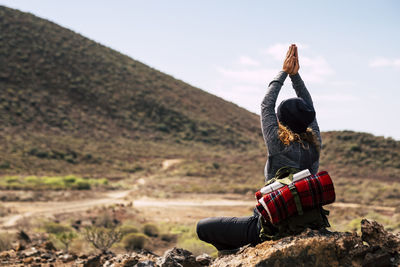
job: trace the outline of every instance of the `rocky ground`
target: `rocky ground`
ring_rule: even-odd
[[[161,257],[147,251],[143,251],[116,255],[112,253],[97,255],[75,255],[56,250],[50,241],[34,243],[23,245],[19,243],[13,250],[0,252],[0,265],[5,266],[114,266],[160,266],[164,267],[175,266],[191,267],[210,266],[340,266],[400,266],[400,235],[395,235],[384,230],[383,226],[374,221],[362,220],[361,225],[361,237],[357,233],[329,232],[323,232],[308,230],[297,236],[289,237],[274,241],[267,241],[254,247],[247,247],[234,254],[220,257],[213,259],[206,254],[195,257],[189,251],[177,248],[169,250]]]

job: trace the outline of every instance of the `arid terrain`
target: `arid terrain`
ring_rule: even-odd
[[[169,227],[184,225],[193,231],[197,221],[205,217],[222,216],[247,216],[251,214],[255,204],[254,196],[238,194],[177,194],[172,197],[164,198],[136,197],[136,190],[99,192],[94,196],[77,200],[41,201],[18,201],[2,202],[2,207],[13,212],[0,218],[0,231],[16,232],[20,229],[25,229],[26,225],[33,227],[39,227],[45,221],[54,221],[69,225],[73,222],[72,218],[81,218],[83,213],[90,211],[97,210],[99,216],[104,211],[103,207],[123,207],[126,213],[122,218],[120,222],[125,223],[135,218],[137,224],[151,222],[164,231]],[[331,213],[329,217],[332,224],[331,231],[359,231],[361,217],[366,217],[377,219],[387,218],[382,222],[390,224],[389,218],[397,220],[400,214],[396,206],[367,205],[358,203],[336,202],[326,207]],[[155,243],[148,248],[160,256],[167,250],[177,245],[177,239],[163,244]],[[200,246],[195,253],[210,252],[210,248]],[[193,250],[192,244],[190,244],[184,248]],[[133,212],[134,216],[128,214]]]
[[[71,262],[78,258],[83,261],[101,254],[103,258],[128,257],[126,253],[144,251],[153,258],[174,247],[187,249],[197,256],[205,253],[216,258],[217,252],[214,247],[199,240],[195,232],[196,222],[202,218],[214,216],[244,216],[252,214],[255,204],[254,193],[264,185],[264,165],[268,156],[260,128],[259,116],[223,99],[166,74],[50,21],[0,5],[0,57],[2,69],[0,75],[0,258],[4,263],[29,264],[35,261],[48,263],[48,259]],[[320,170],[327,170],[333,179],[336,193],[336,201],[327,207],[332,231],[349,231],[353,234],[338,233],[324,239],[329,241],[337,236],[345,240],[350,234],[354,244],[363,243],[358,236],[363,218],[376,220],[392,233],[400,232],[400,142],[392,138],[351,131],[330,131],[321,133],[323,142],[320,157]],[[375,252],[363,245],[362,257]],[[45,250],[53,251],[50,257]]]

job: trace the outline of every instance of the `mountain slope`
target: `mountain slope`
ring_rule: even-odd
[[[65,132],[81,134],[87,132],[125,133],[131,135],[132,131],[142,132],[142,136],[163,136],[168,133],[179,139],[233,145],[253,143],[259,135],[259,124],[257,116],[237,106],[173,78],[119,53],[48,21],[36,17],[32,15],[1,6],[0,11],[1,50],[0,59],[2,70],[0,77],[0,88],[2,92],[0,107],[3,117],[2,126],[23,126],[28,128],[50,130],[57,127]]]
[[[48,21],[29,14],[5,7],[0,7],[0,103],[0,174],[30,174],[41,175],[74,173],[86,176],[104,176],[117,179],[134,175],[147,176],[156,174],[192,184],[191,188],[185,187],[178,190],[221,192],[221,182],[236,192],[244,192],[262,185],[266,151],[261,135],[259,117],[233,104],[147,66],[122,54]],[[377,137],[368,134],[345,131],[323,133],[323,147],[320,167],[343,177],[380,177],[392,179],[400,177],[400,142],[389,138]],[[173,158],[181,160],[171,168],[162,169],[162,161]],[[208,178],[206,186],[201,178]],[[165,186],[171,186],[169,179]]]
[[[321,167],[330,170],[334,170],[339,175],[347,177],[361,176],[365,178],[370,177],[390,180],[394,178],[398,180],[400,177],[400,142],[390,138],[378,137],[371,134],[348,131],[331,131],[322,134],[323,140],[323,145],[321,155]]]

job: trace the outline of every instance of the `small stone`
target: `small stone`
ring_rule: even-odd
[[[135,267],[155,267],[156,265],[153,261],[149,260],[145,260],[147,261],[142,261],[136,264]]]
[[[203,254],[196,257],[196,262],[197,262],[201,265],[205,266],[209,266],[212,260],[210,256],[207,254]]]
[[[185,266],[189,266],[193,267],[200,266],[191,252],[184,249],[178,248],[174,248],[165,252],[165,253],[162,259],[160,260],[159,265],[162,267]]]
[[[100,263],[101,259],[101,255],[96,255],[98,256],[92,256],[87,259],[86,263],[84,263],[83,267],[96,267],[101,265]]]
[[[33,262],[34,261],[33,257],[28,257],[24,259],[23,258],[23,262],[26,264],[29,264]]]
[[[40,252],[34,247],[33,247],[29,250],[31,251],[26,251],[21,254],[26,257],[30,257],[35,256],[40,254]]]
[[[49,259],[53,256],[49,253],[43,253],[41,256],[42,259]]]
[[[60,256],[61,259],[64,263],[69,262],[75,260],[76,256],[75,258],[74,255],[69,254],[65,254],[65,255]]]
[[[125,259],[121,261],[121,265],[119,266],[128,267],[133,266],[139,262],[135,257],[131,257],[126,259]]]
[[[55,254],[58,256],[60,256],[64,254],[63,251],[57,251]]]
[[[4,258],[2,259],[9,258],[11,256],[9,252],[7,251],[2,251],[4,252],[0,252],[0,258]]]

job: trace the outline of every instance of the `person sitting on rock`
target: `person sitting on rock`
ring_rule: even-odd
[[[292,44],[289,48],[284,62],[282,71],[270,82],[267,92],[261,104],[261,127],[268,154],[268,159],[266,163],[264,173],[266,181],[274,177],[278,169],[287,166],[301,170],[308,169],[312,174],[316,174],[318,170],[321,145],[321,135],[315,115],[312,99],[305,85],[298,72],[299,68],[298,53],[296,45]],[[233,252],[248,244],[255,245],[263,241],[260,237],[261,224],[259,212],[255,208],[253,216],[241,217],[214,217],[200,220],[197,225],[197,234],[199,239],[215,246],[221,252]],[[279,105],[277,115],[275,111],[276,101],[281,88],[288,74],[298,98],[292,98],[285,100]],[[271,224],[270,234],[275,232]]]

